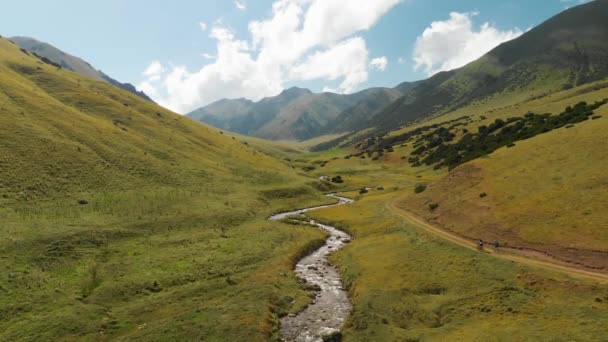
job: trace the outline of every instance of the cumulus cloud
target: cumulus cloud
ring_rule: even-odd
[[[207,30],[208,26],[205,22],[199,22],[199,26],[201,30],[202,32],[203,30],[203,32]]]
[[[356,33],[370,28],[401,0],[351,0],[347,2],[340,0],[275,0],[272,6],[272,14],[269,18],[250,22],[248,28],[251,38],[246,40],[239,38],[221,22],[214,23],[210,30],[210,37],[216,41],[215,58],[199,69],[192,71],[181,65],[164,66],[155,62],[154,69],[161,71],[151,78],[144,72],[145,79],[139,84],[139,88],[145,91],[158,103],[180,113],[185,113],[222,98],[237,98],[244,97],[254,100],[278,94],[287,82],[297,80],[315,80],[338,81],[339,86],[331,91],[345,93],[354,91],[368,79],[368,71],[373,68],[383,70],[388,62],[382,57],[370,61],[366,41]]]
[[[235,7],[240,10],[243,11],[245,11],[247,8],[246,3],[244,1],[240,0],[235,0],[234,3]]]
[[[483,24],[476,30],[471,19],[479,13],[473,12],[465,13],[451,12],[449,20],[433,22],[417,39],[412,57],[415,64],[415,69],[423,69],[427,74],[431,75],[441,71],[449,70],[461,67],[479,58],[500,44],[518,37],[523,33],[519,28],[503,31],[499,30],[493,25],[487,22]]]
[[[339,78],[344,78],[337,91],[349,93],[355,90],[358,85],[367,80],[368,76],[367,62],[368,58],[368,51],[364,40],[360,37],[356,37],[340,43],[327,50],[317,52],[308,57],[303,63],[292,68],[290,74],[291,80],[305,80],[322,79],[335,80]]]
[[[155,81],[160,80],[161,76],[165,71],[165,69],[159,61],[153,61],[143,73],[143,74],[147,79],[151,81]]]
[[[370,65],[372,68],[381,71],[385,71],[388,64],[388,62],[387,58],[383,56],[384,57],[375,58],[371,60]]]

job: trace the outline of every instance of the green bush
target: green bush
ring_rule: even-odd
[[[368,193],[368,190],[366,188],[362,188],[364,189],[359,190],[359,194],[364,194]]]
[[[341,176],[337,175],[339,176],[336,176],[332,178],[331,177],[331,182],[341,184],[339,183],[343,183],[344,181]]]
[[[484,198],[487,197],[487,193],[484,192],[479,195],[480,198]]]
[[[439,206],[439,204],[437,203],[432,203],[428,205],[430,206],[429,207],[431,211],[432,211],[436,210]]]
[[[426,189],[426,185],[424,184],[417,184],[414,189],[414,192],[417,194],[424,192]]]

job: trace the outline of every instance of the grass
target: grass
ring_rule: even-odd
[[[581,340],[598,341],[602,339],[606,317],[605,303],[595,301],[608,295],[608,287],[496,259],[485,254],[460,248],[407,224],[386,209],[385,203],[398,196],[399,192],[371,193],[353,205],[326,209],[311,214],[315,219],[330,220],[354,235],[354,241],[332,258],[343,274],[354,305],[354,311],[344,330],[346,341],[463,340],[471,341],[506,340]]]
[[[310,300],[291,271],[298,258],[319,246],[325,234],[308,226],[266,221],[270,213],[331,202],[321,192],[339,190],[359,202],[309,213],[316,220],[333,223],[356,238],[333,257],[343,275],[355,308],[344,329],[346,341],[480,340],[600,340],[604,336],[608,301],[608,286],[536,268],[523,266],[453,245],[407,223],[387,209],[386,203],[407,195],[418,200],[425,213],[436,202],[435,216],[459,219],[449,212],[472,215],[479,204],[489,206],[487,218],[506,226],[463,224],[456,219],[450,229],[480,229],[474,233],[508,232],[527,242],[571,243],[580,248],[604,248],[606,240],[600,224],[604,222],[603,172],[606,109],[597,113],[601,118],[545,133],[448,172],[428,166],[414,167],[407,161],[415,146],[405,143],[381,154],[344,159],[358,151],[350,148],[303,154],[298,148],[238,137],[195,123],[113,87],[49,65],[23,53],[6,40],[0,39],[0,124],[4,133],[0,139],[0,340],[277,340],[279,316],[302,309]],[[440,122],[471,114],[470,129],[528,111],[557,113],[570,104],[607,98],[607,89],[599,83],[533,99],[505,98],[475,104],[430,122]],[[341,176],[345,183],[331,184],[318,180],[320,176]],[[462,167],[472,167],[478,174],[457,177]],[[416,184],[426,184],[426,190],[415,195]],[[549,215],[560,209],[559,219]],[[468,187],[467,180],[480,181]]]
[[[314,229],[265,221],[272,212],[332,201],[314,187],[315,182],[262,150],[142,100],[129,93],[45,63],[24,53],[5,39],[0,39],[0,125],[3,129],[0,140],[0,340],[241,340],[262,341],[277,338],[278,316],[299,309],[309,301],[308,294],[301,290],[291,270],[296,259],[321,242],[325,235]]]
[[[592,267],[606,267],[606,254],[608,250],[608,235],[604,227],[608,217],[603,209],[608,205],[606,179],[603,171],[608,167],[606,149],[601,147],[605,138],[608,122],[603,119],[583,122],[569,129],[564,128],[521,142],[509,149],[503,148],[486,158],[474,161],[454,170],[451,177],[431,185],[425,193],[411,197],[402,204],[454,231],[471,238],[482,238],[487,241],[499,240],[507,242],[511,245],[539,249],[566,260],[576,261]],[[440,203],[442,207],[432,214],[424,208],[432,201]],[[607,113],[606,109],[599,108],[598,113]],[[463,210],[470,214],[460,215]]]
[[[299,157],[296,165],[312,165],[316,161],[327,161],[325,167],[311,171],[312,175],[341,175],[346,183],[337,186],[347,191],[369,186],[373,188],[369,193],[347,192],[348,196],[359,199],[354,205],[329,208],[311,213],[313,219],[334,224],[355,237],[352,243],[332,257],[345,279],[355,309],[344,330],[346,341],[497,340],[603,340],[607,285],[533,267],[524,266],[453,245],[405,222],[388,210],[385,204],[398,198],[406,198],[401,205],[462,234],[490,241],[496,238],[513,246],[524,240],[537,249],[553,245],[572,246],[588,251],[607,248],[603,225],[607,219],[600,208],[606,207],[602,172],[606,158],[604,148],[606,107],[596,111],[600,118],[583,122],[569,128],[563,127],[504,148],[449,172],[426,166],[412,167],[407,161],[415,147],[410,143],[396,145],[393,152],[385,152],[375,162],[370,158],[338,158],[358,153],[357,149],[347,148],[307,154]],[[590,103],[607,97],[602,83],[573,89],[497,110],[485,109],[482,119],[476,104],[458,113],[474,116],[464,127],[474,130],[495,120],[530,111],[560,113],[566,107],[585,100]],[[456,115],[449,114],[442,118],[414,125],[410,129],[456,119]],[[417,184],[426,184],[426,191],[415,194]],[[474,167],[475,173],[463,171]]]

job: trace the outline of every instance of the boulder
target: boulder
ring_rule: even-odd
[[[342,338],[341,332],[337,329],[325,327],[319,331],[319,334],[321,338],[324,342],[340,342]]]

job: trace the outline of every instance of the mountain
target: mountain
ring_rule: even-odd
[[[356,104],[340,113],[333,121],[326,126],[334,133],[339,133],[359,131],[373,126],[377,115],[388,105],[411,91],[420,82],[405,82],[392,89],[382,88],[369,89],[365,97]]]
[[[244,99],[228,100],[221,100],[190,113],[186,116],[220,128],[251,136],[274,140],[305,140],[336,131],[348,130],[355,125],[347,120],[349,110],[359,113],[366,111],[376,111],[403,94],[398,89],[382,88],[372,88],[354,94],[344,95],[325,92],[316,94],[307,89],[294,87],[285,90],[276,96],[265,98],[255,103]],[[344,129],[333,129],[339,125]],[[366,117],[365,112],[361,116]]]
[[[113,85],[128,91],[136,95],[149,101],[152,101],[145,93],[136,89],[132,84],[119,82],[99,70],[95,69],[92,65],[78,57],[66,53],[47,43],[41,42],[35,39],[27,37],[11,37],[10,40],[14,42],[19,46],[24,49],[45,58],[62,67],[78,73]]]
[[[238,130],[232,126],[237,124],[241,117],[245,116],[254,104],[252,101],[245,99],[238,99],[232,100],[224,99],[215,102],[203,108],[201,108],[188,114],[189,117],[200,122],[204,122],[216,127],[236,132]]]
[[[405,96],[398,99],[377,116],[375,126],[382,131],[387,131],[397,126],[433,115],[440,115],[475,102],[499,96],[506,99],[534,98],[608,77],[608,0],[597,0],[567,10],[525,33],[517,39],[502,44],[479,59],[460,69],[440,73],[418,84]]]

